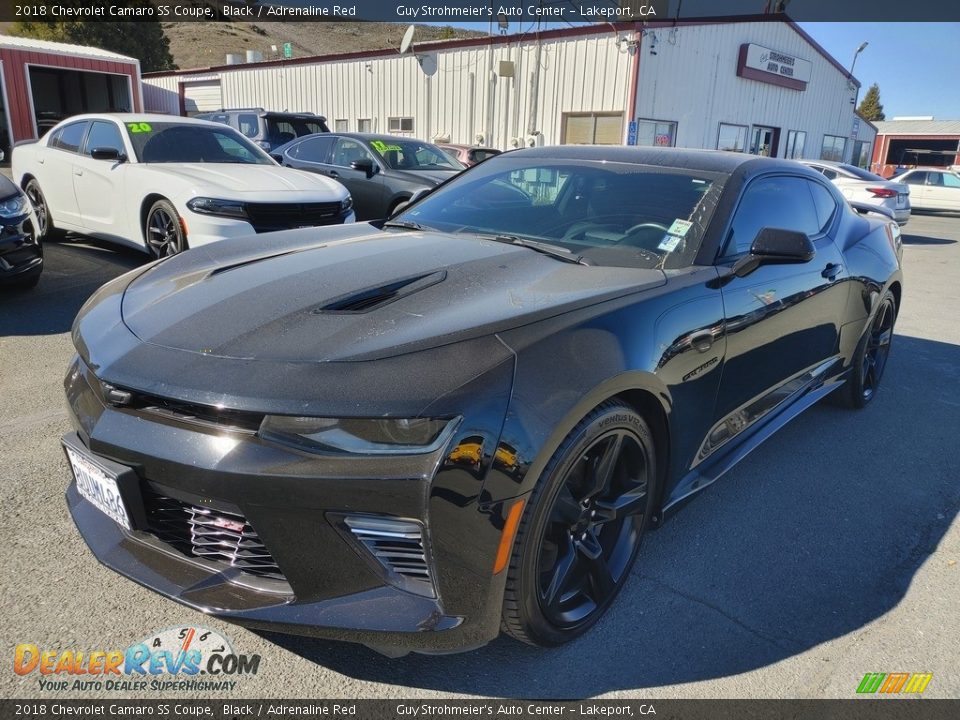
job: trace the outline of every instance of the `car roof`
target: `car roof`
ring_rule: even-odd
[[[166,122],[173,122],[187,124],[207,125],[216,124],[205,120],[157,113],[152,114],[138,113],[89,113],[67,117],[60,123],[66,123],[78,121],[111,119],[122,123],[133,122],[159,123]]]
[[[539,158],[617,162],[660,166],[672,168],[686,168],[704,171],[731,174],[738,170],[753,172],[774,171],[778,169],[817,175],[815,171],[790,160],[777,159],[730,151],[676,148],[600,145],[561,145],[519,149],[509,152],[511,158]]]
[[[394,142],[398,141],[409,142],[418,142],[428,144],[436,145],[436,143],[420,139],[415,137],[373,133],[347,132],[342,132],[332,131],[329,135],[348,137],[368,141],[366,142],[377,140],[387,142]]]

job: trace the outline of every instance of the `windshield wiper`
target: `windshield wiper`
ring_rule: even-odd
[[[581,255],[577,255],[566,248],[508,234],[499,234],[495,235],[478,235],[479,238],[527,248],[555,258],[562,261],[576,264],[589,265]]]
[[[411,221],[388,221],[383,224],[383,228],[391,227],[409,230],[422,231],[430,230],[433,229]]]

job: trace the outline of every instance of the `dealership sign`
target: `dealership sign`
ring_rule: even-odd
[[[805,90],[811,75],[812,65],[809,61],[778,51],[755,44],[743,44],[740,48],[738,60],[737,75],[745,78],[773,84],[798,90]]]

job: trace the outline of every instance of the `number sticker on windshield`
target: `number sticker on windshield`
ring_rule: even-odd
[[[143,133],[148,133],[152,131],[152,128],[150,124],[145,122],[134,122],[132,123],[127,123],[127,126],[130,132],[134,134]]]
[[[374,140],[370,143],[379,153],[383,154],[388,151],[402,151],[402,149],[399,145],[393,144],[388,144],[382,141],[378,140]]]

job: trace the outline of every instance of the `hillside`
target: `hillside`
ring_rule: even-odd
[[[181,69],[200,68],[225,64],[225,54],[230,53],[243,53],[247,50],[260,50],[265,60],[277,57],[271,50],[271,45],[276,45],[281,54],[283,43],[292,42],[295,57],[352,52],[367,50],[398,48],[407,25],[396,23],[322,22],[234,22],[184,23],[163,23],[175,62]],[[486,35],[484,24],[478,24],[478,32],[451,27],[417,26],[415,42]]]

